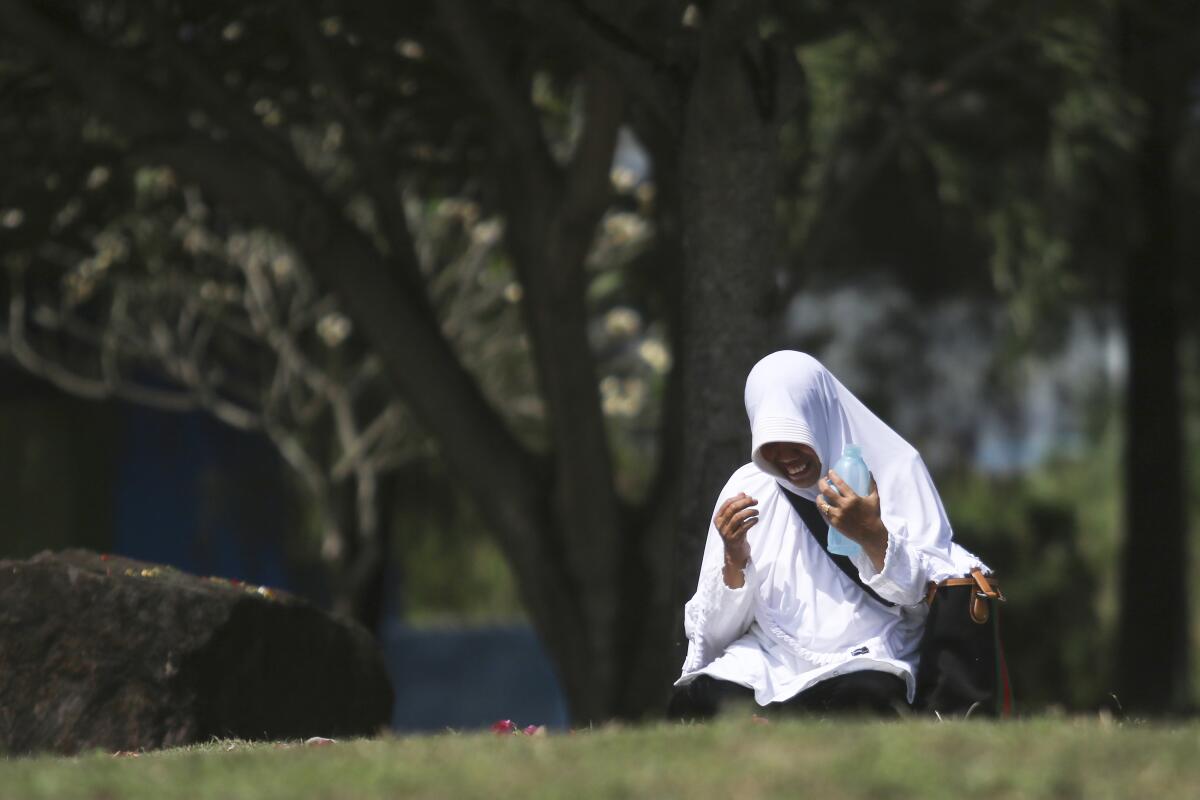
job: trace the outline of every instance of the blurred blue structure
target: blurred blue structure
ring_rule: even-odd
[[[128,405],[122,408],[122,430],[116,467],[117,472],[113,551],[124,556],[171,565],[195,574],[229,577],[294,591],[301,591],[289,581],[282,546],[290,521],[287,485],[281,477],[278,456],[262,437],[237,431],[200,412],[181,414]]]
[[[567,708],[555,673],[534,632],[527,625],[468,629],[413,629],[397,622],[389,626],[381,642],[396,695],[392,727],[404,732],[483,728],[500,719],[511,719],[522,727],[532,724],[564,728],[568,725]]]
[[[277,454],[262,438],[233,430],[202,413],[177,414],[126,405],[118,451],[113,551],[122,555],[169,565],[200,575],[217,575],[292,591],[320,603],[323,589],[289,574],[283,549],[291,519],[287,489]],[[526,724],[567,726],[566,705],[551,665],[532,629],[526,626],[476,628],[410,629],[394,618],[386,623],[381,644],[396,693],[393,724],[400,731],[429,731],[486,727],[501,717]]]

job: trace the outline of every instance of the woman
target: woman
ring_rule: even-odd
[[[707,540],[697,591],[684,608],[689,648],[670,713],[677,717],[708,717],[728,698],[751,695],[759,706],[822,712],[851,711],[895,715],[913,701],[918,646],[927,610],[923,601],[929,583],[985,567],[976,557],[953,542],[950,523],[926,467],[917,451],[870,411],[817,360],[803,353],[782,350],[759,361],[747,378],[745,401],[752,432],[752,461],[735,472],[722,491]],[[859,496],[830,469],[849,443],[858,444],[874,479],[868,495]],[[863,547],[842,570],[817,540],[828,523]],[[815,500],[815,513],[801,515]]]

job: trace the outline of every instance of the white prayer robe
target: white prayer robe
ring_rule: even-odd
[[[742,588],[732,589],[723,582],[724,542],[711,522],[696,593],[685,606],[685,630],[690,644],[678,686],[704,674],[752,688],[759,705],[784,701],[824,679],[866,668],[895,674],[906,681],[909,702],[913,702],[919,643],[927,611],[923,601],[928,583],[986,568],[975,556],[951,541],[952,532],[938,494],[917,451],[874,415],[810,355],[783,350],[759,361],[746,382],[746,404],[752,431],[752,461],[735,472],[718,497],[713,516],[724,501],[742,491],[758,500],[759,521],[746,534],[751,553]],[[799,489],[761,456],[761,445],[774,441],[804,443],[816,450],[824,477],[847,443],[859,444],[879,490],[882,520],[889,533],[884,566],[878,572],[864,552],[851,558],[865,584],[896,606],[890,608],[871,598],[832,562],[782,492],[790,490],[812,501],[820,489]]]

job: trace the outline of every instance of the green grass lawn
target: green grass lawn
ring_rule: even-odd
[[[1187,798],[1200,796],[1200,724],[1118,724],[1092,718],[1031,720],[1004,724],[914,722],[876,723],[807,721],[757,725],[735,718],[711,724],[614,727],[541,737],[471,733],[348,741],[322,747],[225,742],[127,757],[96,753],[74,758],[44,757],[0,760],[0,798],[263,798],[522,797],[638,797],[985,798]]]

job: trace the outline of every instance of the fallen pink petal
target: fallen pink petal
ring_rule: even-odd
[[[336,740],[322,737],[311,737],[304,742],[305,746],[326,746],[336,744]]]

